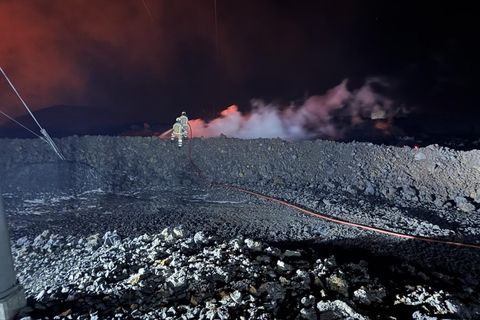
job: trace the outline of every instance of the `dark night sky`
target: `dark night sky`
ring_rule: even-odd
[[[27,0],[23,1],[5,0],[0,3],[0,65],[4,67],[34,109],[46,108],[53,105],[75,105],[112,108],[120,121],[168,121],[184,108],[194,117],[210,118],[226,106],[235,103],[246,109],[251,97],[285,101],[301,98],[306,94],[321,94],[346,78],[350,79],[350,86],[359,86],[367,76],[386,77],[394,86],[390,94],[398,101],[429,115],[447,114],[470,118],[480,115],[476,96],[478,68],[478,21],[473,3],[422,4],[418,1],[379,1],[217,0],[218,18],[218,53],[216,49],[213,0],[145,0],[151,11],[151,17],[141,0],[53,1]],[[21,110],[2,80],[0,87],[0,104],[3,109],[17,116]]]

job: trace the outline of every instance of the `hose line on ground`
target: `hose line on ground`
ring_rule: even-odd
[[[376,227],[353,222],[318,213],[308,209],[303,208],[298,205],[270,196],[254,191],[237,186],[224,183],[219,183],[210,181],[200,168],[194,163],[192,156],[192,151],[193,131],[190,123],[188,123],[190,131],[189,152],[189,161],[192,166],[200,177],[206,180],[211,185],[239,191],[254,196],[258,198],[276,203],[286,207],[292,208],[305,214],[326,221],[338,224],[356,228],[398,238],[441,244],[457,246],[458,247],[480,249],[480,244],[475,244],[453,241],[437,239],[428,237],[411,235]]]

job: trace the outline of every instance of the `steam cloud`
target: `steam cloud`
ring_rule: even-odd
[[[403,108],[395,105],[392,100],[374,91],[374,86],[388,86],[387,83],[378,78],[371,78],[366,80],[363,86],[356,90],[348,91],[346,79],[323,95],[311,96],[300,105],[292,104],[284,108],[274,104],[266,104],[260,100],[252,100],[252,111],[248,113],[241,113],[237,106],[233,105],[222,111],[219,117],[209,122],[199,119],[190,121],[194,136],[213,137],[222,135],[244,139],[257,138],[303,139],[314,138],[341,139],[351,130],[370,120],[376,120],[376,129],[387,133],[391,128],[394,117],[405,112]]]

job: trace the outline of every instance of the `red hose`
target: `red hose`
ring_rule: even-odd
[[[278,203],[285,206],[295,209],[313,217],[339,224],[353,227],[399,238],[423,241],[433,243],[438,243],[458,246],[472,248],[480,249],[480,245],[444,240],[442,240],[426,237],[410,235],[379,228],[361,224],[347,221],[318,213],[300,207],[294,204],[273,197],[232,185],[213,183],[216,185],[238,190],[245,193],[250,194],[263,199]]]
[[[189,135],[190,133],[189,150],[189,159],[190,163],[196,172],[198,176],[208,181],[207,177],[203,174],[202,170],[196,165],[192,158],[192,148],[193,134],[193,130],[189,122],[188,121],[188,125],[190,130]]]
[[[280,199],[259,193],[251,190],[245,189],[241,187],[223,183],[210,182],[200,169],[194,162],[192,158],[192,144],[193,132],[190,124],[188,124],[190,129],[189,160],[191,164],[197,172],[197,174],[206,180],[212,185],[232,189],[255,196],[262,199],[277,203],[284,206],[289,207],[316,218],[342,225],[358,228],[358,229],[370,231],[389,236],[405,239],[421,241],[429,243],[434,243],[450,245],[461,247],[480,249],[480,244],[474,244],[452,241],[436,239],[427,237],[410,235],[375,227],[348,221],[322,214],[306,209],[302,208],[299,206]]]

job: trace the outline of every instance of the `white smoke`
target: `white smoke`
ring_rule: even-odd
[[[195,119],[190,122],[193,130],[193,135],[197,137],[213,137],[223,135],[230,137],[247,139],[254,138],[278,138],[290,140],[297,139],[318,138],[341,139],[351,130],[367,121],[383,119],[384,123],[380,126],[382,130],[387,130],[394,116],[399,112],[400,108],[394,106],[393,101],[381,94],[374,92],[374,86],[387,87],[387,83],[378,78],[368,78],[363,86],[357,90],[349,91],[347,87],[347,79],[342,82],[322,95],[311,96],[300,105],[291,104],[283,108],[274,104],[267,104],[260,100],[253,100],[251,104],[252,110],[247,113],[241,113],[237,106],[233,105],[222,111],[219,117],[206,123],[203,119]]]

